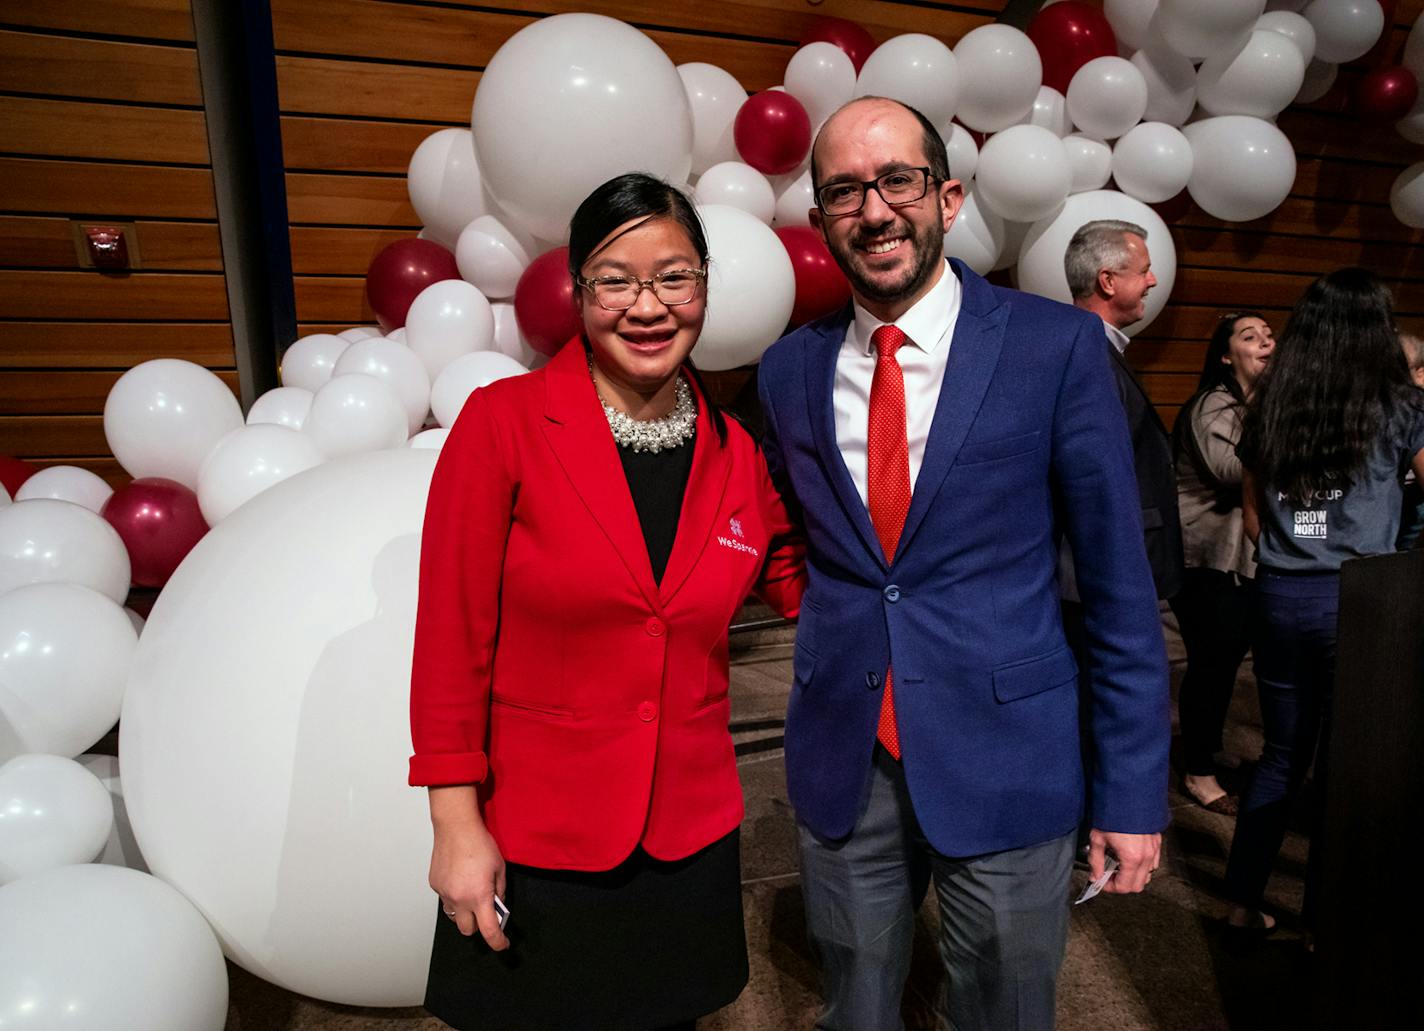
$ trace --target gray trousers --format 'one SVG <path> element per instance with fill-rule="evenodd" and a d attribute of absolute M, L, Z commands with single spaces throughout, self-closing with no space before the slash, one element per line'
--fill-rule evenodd
<path fill-rule="evenodd" d="M 1066 945 L 1074 833 L 1030 847 L 966 858 L 940 856 L 927 842 L 914 815 L 901 765 L 877 746 L 868 805 L 850 837 L 827 842 L 799 824 L 802 879 L 809 933 L 823 964 L 825 1005 L 815 1027 L 824 1031 L 901 1031 L 901 1001 L 909 968 L 915 915 L 932 877 L 940 916 L 939 948 L 948 976 L 941 1012 L 952 1031 L 1047 1031 L 1054 1026 L 1056 981 Z"/>

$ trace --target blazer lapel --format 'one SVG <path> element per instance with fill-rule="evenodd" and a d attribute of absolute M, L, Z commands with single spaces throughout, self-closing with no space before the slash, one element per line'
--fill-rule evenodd
<path fill-rule="evenodd" d="M 668 603 L 687 579 L 711 537 L 727 486 L 732 465 L 729 454 L 719 443 L 705 396 L 698 393 L 699 407 L 692 465 L 683 499 L 673 546 L 658 589 L 664 604 Z"/>
<path fill-rule="evenodd" d="M 1109 339 L 1108 344 L 1109 351 L 1113 359 L 1121 369 L 1124 376 L 1140 396 L 1141 402 L 1149 414 L 1149 418 L 1153 421 L 1164 436 L 1170 436 L 1168 431 L 1139 376 L 1130 364 L 1126 362 L 1125 355 L 1117 350 Z"/>

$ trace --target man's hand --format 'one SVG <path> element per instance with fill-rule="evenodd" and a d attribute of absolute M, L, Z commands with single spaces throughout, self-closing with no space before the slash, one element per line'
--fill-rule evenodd
<path fill-rule="evenodd" d="M 1147 885 L 1153 872 L 1158 868 L 1161 856 L 1161 834 L 1132 834 L 1100 831 L 1094 828 L 1090 833 L 1089 862 L 1091 879 L 1095 880 L 1103 875 L 1107 851 L 1111 851 L 1117 858 L 1120 864 L 1116 872 L 1103 888 L 1104 893 L 1140 893 Z"/>

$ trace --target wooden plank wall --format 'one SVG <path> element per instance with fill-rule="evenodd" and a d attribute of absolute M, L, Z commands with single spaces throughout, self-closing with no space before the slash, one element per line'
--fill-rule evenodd
<path fill-rule="evenodd" d="M 110 387 L 123 371 L 151 357 L 179 357 L 207 365 L 235 387 L 236 376 L 189 0 L 7 0 L 0 12 L 0 122 L 6 129 L 0 148 L 0 245 L 0 451 L 49 464 L 81 464 L 117 483 L 127 478 L 109 454 L 102 432 L 102 407 Z M 135 222 L 143 269 L 123 276 L 79 269 L 71 236 L 70 219 Z"/>

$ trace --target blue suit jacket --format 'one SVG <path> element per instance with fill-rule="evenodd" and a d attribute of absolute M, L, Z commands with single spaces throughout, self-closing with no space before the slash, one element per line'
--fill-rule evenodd
<path fill-rule="evenodd" d="M 1129 438 L 1097 317 L 1041 297 L 992 286 L 958 261 L 950 262 L 964 289 L 941 393 L 896 556 L 887 564 L 863 502 L 837 448 L 832 399 L 836 360 L 850 317 L 850 309 L 797 330 L 774 344 L 763 358 L 758 382 L 767 422 L 766 452 L 773 479 L 805 523 L 810 545 L 809 585 L 801 609 L 785 738 L 789 795 L 800 819 L 823 838 L 848 836 L 865 806 L 883 677 L 891 662 L 905 773 L 916 815 L 931 845 L 944 855 L 965 856 L 1031 845 L 1068 833 L 1081 817 L 1083 789 L 1076 665 L 1063 636 L 1056 580 L 1057 537 L 1066 534 L 1075 555 L 1093 661 L 1091 696 L 1084 705 L 1097 758 L 1093 775 L 1093 825 L 1104 830 L 1150 834 L 1165 826 L 1170 725 L 1167 668 L 1156 598 L 1146 558 Z"/>

